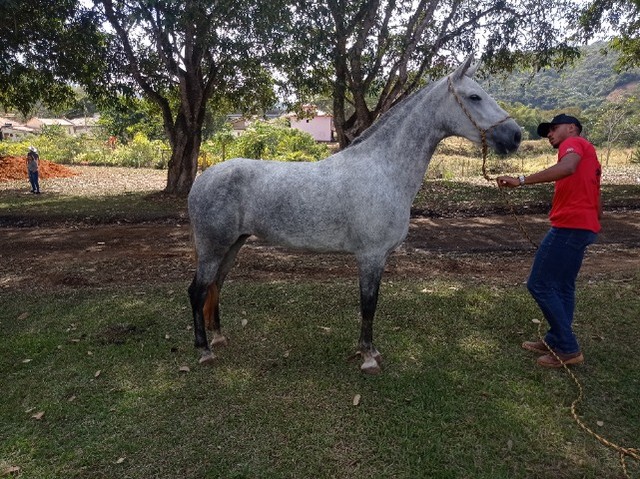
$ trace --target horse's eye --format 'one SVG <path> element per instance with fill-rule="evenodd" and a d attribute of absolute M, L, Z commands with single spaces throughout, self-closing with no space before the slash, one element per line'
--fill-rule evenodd
<path fill-rule="evenodd" d="M 476 94 L 473 94 L 469 96 L 469 99 L 473 101 L 480 101 L 481 99 L 481 97 L 480 96 Z"/>

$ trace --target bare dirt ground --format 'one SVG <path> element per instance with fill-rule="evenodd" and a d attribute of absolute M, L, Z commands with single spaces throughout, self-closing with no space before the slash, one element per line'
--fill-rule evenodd
<path fill-rule="evenodd" d="M 153 223 L 90 225 L 84 224 L 26 227 L 0 226 L 0 292 L 23 289 L 95 289 L 181 282 L 187 287 L 194 270 L 193 256 L 187 220 L 177 219 Z M 386 267 L 385 280 L 403 279 L 429 281 L 437 278 L 518 284 L 524 282 L 535 251 L 510 216 L 483 216 L 467 218 L 413 218 L 407 240 L 391 257 Z M 330 254 L 319 255 L 276 248 L 251 237 L 240 253 L 236 267 L 229 276 L 229 280 L 317 281 L 343 279 L 357 281 L 355 260 L 351 256 Z M 637 275 L 640 267 L 640 210 L 606 212 L 598 243 L 590 247 L 581 274 L 582 280 L 607 278 L 618 282 Z M 105 168 L 99 171 L 86 167 L 76 176 L 43 182 L 43 193 L 63 188 L 67 195 L 76 185 L 89 182 L 94 194 L 99 185 L 109 184 L 109 190 L 134 191 L 143 185 L 150 190 L 161 190 L 167 173 L 150 170 L 144 175 L 133 169 L 128 176 L 122 169 Z M 547 215 L 527 215 L 519 218 L 535 242 L 540 240 L 548 228 Z M 25 186 L 4 182 L 0 187 L 6 189 Z"/>

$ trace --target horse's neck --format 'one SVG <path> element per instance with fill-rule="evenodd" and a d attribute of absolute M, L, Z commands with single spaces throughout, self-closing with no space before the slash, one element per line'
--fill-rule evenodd
<path fill-rule="evenodd" d="M 371 156 L 370 160 L 382 165 L 387 175 L 391 175 L 398 180 L 398 184 L 403 185 L 412 200 L 421 185 L 430 160 L 439 142 L 447 136 L 443 122 L 438 117 L 438 105 L 443 99 L 437 84 L 433 89 L 418 92 L 391 112 L 393 116 L 359 145 Z"/>

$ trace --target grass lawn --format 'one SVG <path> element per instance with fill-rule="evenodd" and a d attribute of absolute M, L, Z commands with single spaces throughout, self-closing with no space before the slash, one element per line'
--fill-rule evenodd
<path fill-rule="evenodd" d="M 219 351 L 214 367 L 198 366 L 185 282 L 141 284 L 136 289 L 113 283 L 94 288 L 70 285 L 41 292 L 2 290 L 0 299 L 0 476 L 29 479 L 212 478 L 322 478 L 616 479 L 624 477 L 617 454 L 583 432 L 572 419 L 569 408 L 578 391 L 563 370 L 545 370 L 535 366 L 535 356 L 519 348 L 522 341 L 535 338 L 540 313 L 523 284 L 495 283 L 473 277 L 455 282 L 432 276 L 430 280 L 384 281 L 375 327 L 376 345 L 384 357 L 383 374 L 373 377 L 361 375 L 358 361 L 350 360 L 359 334 L 357 279 L 303 282 L 230 280 L 225 287 L 222 322 L 231 344 Z M 587 362 L 574 368 L 586 392 L 578 411 L 588 426 L 614 443 L 640 448 L 640 358 L 638 340 L 640 272 L 620 280 L 597 274 L 579 284 L 576 328 Z M 0 223 L 37 228 L 53 225 L 184 220 L 185 201 L 148 191 L 97 197 L 53 194 L 34 197 L 9 189 L 0 191 Z M 443 177 L 425 182 L 414 204 L 415 210 L 448 216 L 469 216 L 504 212 L 504 200 L 494 186 L 471 181 L 451 181 L 443 163 Z M 640 185 L 635 165 L 630 182 L 603 184 L 605 208 L 640 208 Z M 511 201 L 520 212 L 547 211 L 552 192 L 549 185 L 510 191 Z M 631 477 L 640 477 L 640 464 L 628 462 Z"/>
<path fill-rule="evenodd" d="M 2 293 L 0 368 L 2 399 L 0 411 L 0 473 L 17 466 L 19 478 L 488 478 L 623 478 L 616 454 L 579 430 L 568 412 L 577 392 L 565 372 L 535 367 L 533 355 L 520 349 L 520 343 L 537 333 L 532 319 L 541 317 L 523 285 L 501 286 L 478 283 L 452 283 L 438 281 L 385 282 L 376 325 L 377 345 L 385 359 L 382 375 L 365 377 L 348 357 L 355 349 L 359 329 L 356 281 L 306 284 L 229 282 L 223 302 L 224 326 L 231 341 L 212 368 L 198 366 L 190 325 L 190 315 L 183 284 L 130 290 L 114 287 L 95 292 Z M 576 326 L 587 360 L 575 369 L 587 392 L 579 412 L 590 426 L 617 444 L 637 447 L 640 434 L 640 359 L 637 348 L 640 277 L 614 283 L 603 280 L 580 285 Z M 631 462 L 629 469 L 637 478 L 640 468 Z"/>

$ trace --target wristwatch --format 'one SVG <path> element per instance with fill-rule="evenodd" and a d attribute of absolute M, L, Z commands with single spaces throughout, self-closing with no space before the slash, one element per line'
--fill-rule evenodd
<path fill-rule="evenodd" d="M 525 183 L 525 177 L 524 175 L 520 175 L 518 178 L 519 182 L 519 186 L 523 186 Z"/>

